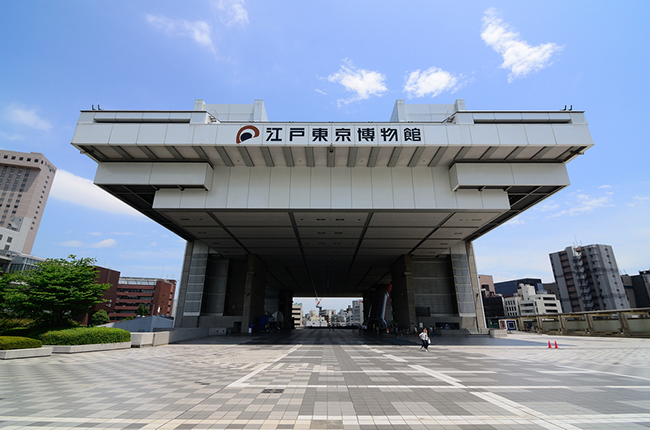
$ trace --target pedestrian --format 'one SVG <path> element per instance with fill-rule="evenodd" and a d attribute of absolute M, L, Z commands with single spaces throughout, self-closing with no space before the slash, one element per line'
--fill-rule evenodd
<path fill-rule="evenodd" d="M 422 332 L 419 334 L 419 338 L 420 336 L 422 343 L 422 347 L 421 345 L 420 349 L 421 351 L 424 347 L 425 352 L 428 352 L 428 346 L 430 341 L 429 338 L 426 327 L 424 328 Z"/>

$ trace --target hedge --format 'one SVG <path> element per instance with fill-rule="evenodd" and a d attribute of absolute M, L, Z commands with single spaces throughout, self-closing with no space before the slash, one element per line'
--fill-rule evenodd
<path fill-rule="evenodd" d="M 41 334 L 38 338 L 46 345 L 75 345 L 98 344 L 129 342 L 131 338 L 130 332 L 121 329 L 104 327 L 93 327 L 91 328 L 81 327 L 64 330 L 51 331 Z"/>
<path fill-rule="evenodd" d="M 0 336 L 0 350 L 26 349 L 29 348 L 38 348 L 42 347 L 42 342 L 38 340 L 30 338 L 25 337 L 9 336 Z"/>

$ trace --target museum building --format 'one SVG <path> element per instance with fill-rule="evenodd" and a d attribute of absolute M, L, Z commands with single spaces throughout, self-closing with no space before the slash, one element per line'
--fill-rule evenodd
<path fill-rule="evenodd" d="M 569 185 L 566 164 L 593 145 L 583 111 L 467 111 L 463 99 L 451 104 L 412 105 L 397 99 L 389 121 L 356 123 L 314 122 L 270 122 L 261 99 L 249 105 L 208 104 L 196 99 L 193 111 L 82 110 L 71 144 L 98 163 L 95 184 L 187 241 L 175 320 L 175 327 L 247 328 L 263 316 L 278 312 L 290 316 L 293 297 L 363 297 L 365 318 L 381 326 L 385 321 L 386 300 L 390 300 L 391 320 L 402 328 L 422 325 L 452 328 L 482 328 L 485 323 L 472 241 Z"/>

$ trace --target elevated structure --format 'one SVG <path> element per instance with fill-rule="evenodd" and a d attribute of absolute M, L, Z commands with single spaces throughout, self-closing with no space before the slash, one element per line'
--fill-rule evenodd
<path fill-rule="evenodd" d="M 565 164 L 594 144 L 582 111 L 466 111 L 463 99 L 447 105 L 408 105 L 398 99 L 389 122 L 343 123 L 319 123 L 269 122 L 262 100 L 250 105 L 211 105 L 197 99 L 193 111 L 82 111 L 72 144 L 99 164 L 94 183 L 188 241 L 176 315 L 176 326 L 248 327 L 260 316 L 278 311 L 290 315 L 293 296 L 359 296 L 371 304 L 373 291 L 384 291 L 391 282 L 392 318 L 402 328 L 418 324 L 473 328 L 484 323 L 472 241 L 570 184 Z M 279 309 L 265 309 L 271 302 Z"/>

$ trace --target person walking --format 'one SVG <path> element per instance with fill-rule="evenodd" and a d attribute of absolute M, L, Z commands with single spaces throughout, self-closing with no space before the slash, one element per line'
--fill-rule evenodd
<path fill-rule="evenodd" d="M 428 352 L 429 338 L 426 327 L 424 328 L 422 332 L 419 334 L 419 338 L 420 336 L 422 342 L 422 346 L 420 348 L 421 351 L 424 348 L 425 351 Z"/>

